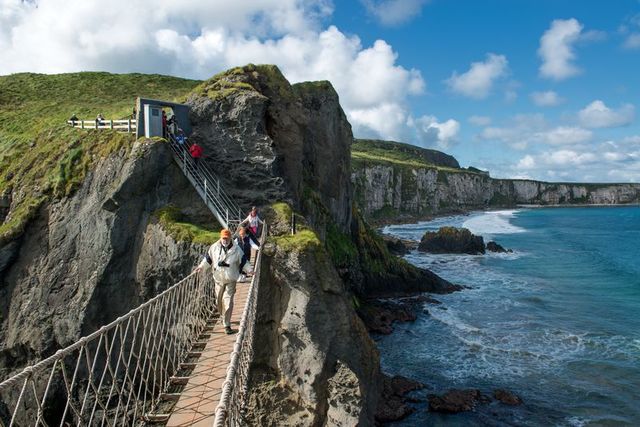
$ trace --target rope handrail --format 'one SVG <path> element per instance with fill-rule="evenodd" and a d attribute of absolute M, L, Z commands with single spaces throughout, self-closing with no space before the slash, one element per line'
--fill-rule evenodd
<path fill-rule="evenodd" d="M 254 336 L 257 306 L 258 287 L 260 283 L 262 250 L 257 252 L 254 273 L 240 323 L 233 350 L 230 356 L 230 361 L 222 388 L 221 397 L 215 411 L 214 427 L 222 427 L 226 425 L 245 425 L 243 413 L 246 403 L 248 388 L 249 370 L 253 352 Z M 262 245 L 266 242 L 267 230 L 267 222 L 263 224 L 260 240 Z"/>
<path fill-rule="evenodd" d="M 161 394 L 169 387 L 171 377 L 176 374 L 197 337 L 214 313 L 215 292 L 211 275 L 192 273 L 163 292 L 96 331 L 0 383 L 0 425 L 70 425 L 98 423 L 109 425 L 129 425 L 141 423 L 158 402 Z M 4 411 L 11 419 L 1 419 Z"/>

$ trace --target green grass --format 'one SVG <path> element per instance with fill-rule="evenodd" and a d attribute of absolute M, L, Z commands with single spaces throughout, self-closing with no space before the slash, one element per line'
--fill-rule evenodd
<path fill-rule="evenodd" d="M 130 147 L 134 140 L 133 135 L 121 134 L 107 130 L 98 131 L 74 129 L 66 125 L 66 121 L 73 113 L 81 120 L 94 119 L 99 112 L 107 119 L 117 119 L 127 117 L 131 114 L 137 96 L 164 99 L 170 101 L 182 99 L 201 82 L 159 75 L 127 74 L 122 75 L 99 72 L 48 75 L 24 73 L 0 77 L 0 194 L 14 193 L 10 215 L 0 227 L 0 244 L 12 239 L 21 234 L 26 224 L 35 214 L 40 206 L 49 200 L 70 195 L 79 185 L 97 161 L 120 149 Z"/>
<path fill-rule="evenodd" d="M 177 207 L 169 205 L 154 212 L 153 216 L 156 217 L 161 225 L 168 234 L 177 241 L 182 241 L 210 245 L 220 239 L 220 229 L 212 229 L 188 222 L 182 213 Z"/>
<path fill-rule="evenodd" d="M 424 160 L 410 153 L 389 149 L 374 147 L 365 147 L 360 143 L 357 142 L 352 145 L 351 160 L 352 158 L 352 165 L 356 167 L 370 166 L 373 164 L 379 164 L 412 168 L 417 169 L 423 168 L 449 172 L 454 173 L 464 173 L 477 174 L 465 169 L 460 169 L 443 166 L 439 166 Z"/>

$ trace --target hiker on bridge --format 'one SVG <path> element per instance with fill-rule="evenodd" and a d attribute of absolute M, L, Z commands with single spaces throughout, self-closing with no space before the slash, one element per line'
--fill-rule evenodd
<path fill-rule="evenodd" d="M 241 227 L 246 224 L 249 230 L 254 236 L 258 236 L 258 229 L 261 224 L 264 224 L 264 222 L 258 215 L 257 207 L 253 206 L 247 218 L 242 221 L 240 225 Z"/>
<path fill-rule="evenodd" d="M 239 277 L 240 271 L 239 267 L 243 256 L 242 250 L 238 245 L 233 243 L 231 232 L 227 229 L 223 229 L 220 233 L 220 239 L 215 243 L 210 246 L 204 258 L 196 268 L 195 271 L 199 272 L 211 266 L 215 285 L 216 302 L 219 314 L 221 316 L 226 334 L 232 334 L 237 331 L 232 330 L 231 325 L 231 317 L 234 303 L 233 299 L 236 288 L 236 283 Z"/>
<path fill-rule="evenodd" d="M 248 232 L 244 227 L 239 227 L 237 232 L 236 243 L 243 251 L 243 256 L 239 268 L 240 273 L 240 277 L 239 282 L 244 282 L 246 279 L 246 274 L 252 273 L 252 267 L 250 262 L 252 249 L 259 250 L 260 244 L 253 234 Z M 244 270 L 246 265 L 248 265 L 248 273 L 245 274 Z"/>

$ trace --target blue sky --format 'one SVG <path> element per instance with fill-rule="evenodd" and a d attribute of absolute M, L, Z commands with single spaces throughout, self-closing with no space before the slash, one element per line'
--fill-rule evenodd
<path fill-rule="evenodd" d="M 101 2 L 50 0 L 30 1 L 0 0 L 0 74 L 24 71 L 51 73 L 90 70 L 121 72 L 149 72 L 204 79 L 224 69 L 247 63 L 276 63 L 291 82 L 326 79 L 334 83 L 356 136 L 397 140 L 453 153 L 463 166 L 485 167 L 496 177 L 524 177 L 551 181 L 640 182 L 640 78 L 640 0 L 356 0 L 345 2 L 326 0 L 248 0 L 232 3 L 214 0 L 190 0 L 179 4 L 168 0 L 130 2 L 117 0 L 105 11 Z"/>

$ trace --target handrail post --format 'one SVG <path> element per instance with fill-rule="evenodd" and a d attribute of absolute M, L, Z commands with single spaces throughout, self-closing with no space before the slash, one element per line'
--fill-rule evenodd
<path fill-rule="evenodd" d="M 84 129 L 84 120 L 82 120 L 81 123 L 81 129 Z"/>
<path fill-rule="evenodd" d="M 110 129 L 113 129 L 113 119 L 111 119 L 110 122 Z"/>
<path fill-rule="evenodd" d="M 204 182 L 204 191 L 205 199 L 205 203 L 207 203 L 207 198 L 208 200 L 207 193 L 207 181 L 205 177 Z"/>
<path fill-rule="evenodd" d="M 127 132 L 130 133 L 131 133 L 131 118 L 129 118 L 128 121 L 128 125 Z"/>
<path fill-rule="evenodd" d="M 183 171 L 185 174 L 186 176 L 187 172 L 187 166 L 186 151 L 187 150 L 183 151 Z"/>
<path fill-rule="evenodd" d="M 227 207 L 226 212 L 226 224 L 228 228 L 229 225 L 229 211 Z"/>
<path fill-rule="evenodd" d="M 220 181 L 221 180 L 217 179 L 217 193 L 218 197 L 220 193 Z"/>

